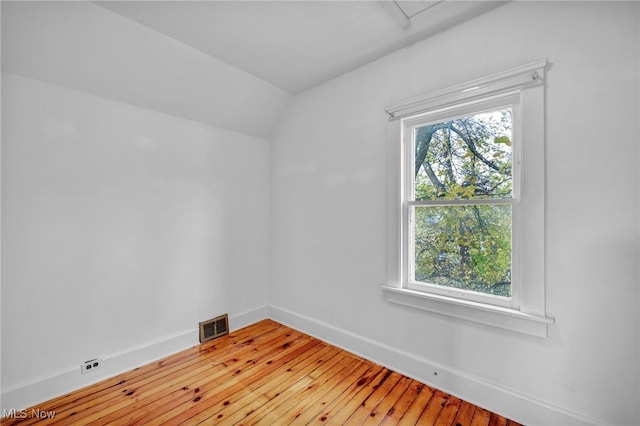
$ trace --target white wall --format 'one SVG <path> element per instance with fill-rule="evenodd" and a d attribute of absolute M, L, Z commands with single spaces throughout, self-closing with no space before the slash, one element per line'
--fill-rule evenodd
<path fill-rule="evenodd" d="M 197 343 L 197 323 L 228 311 L 232 328 L 263 317 L 267 298 L 270 191 L 270 145 L 267 141 L 10 74 L 2 73 L 2 365 L 3 408 L 20 408 L 119 371 Z M 97 357 L 107 358 L 102 371 L 80 376 L 80 362 Z"/>
<path fill-rule="evenodd" d="M 639 424 L 640 416 L 637 409 L 639 368 L 638 340 L 639 178 L 638 80 L 639 72 L 639 15 L 637 2 L 514 2 L 423 42 L 400 51 L 294 98 L 273 143 L 273 209 L 272 276 L 269 296 L 274 317 L 314 333 L 475 402 L 528 424 L 565 423 Z M 385 303 L 380 288 L 386 281 L 386 164 L 387 122 L 383 106 L 398 100 L 479 77 L 546 57 L 552 62 L 547 81 L 547 308 L 556 323 L 550 327 L 548 338 L 542 339 L 460 321 Z"/>

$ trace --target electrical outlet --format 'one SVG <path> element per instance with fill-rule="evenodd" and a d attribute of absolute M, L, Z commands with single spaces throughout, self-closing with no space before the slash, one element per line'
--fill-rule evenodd
<path fill-rule="evenodd" d="M 92 359 L 94 360 L 85 361 L 81 366 L 81 373 L 84 374 L 91 372 L 96 369 L 101 367 L 102 365 L 102 360 L 100 359 Z"/>

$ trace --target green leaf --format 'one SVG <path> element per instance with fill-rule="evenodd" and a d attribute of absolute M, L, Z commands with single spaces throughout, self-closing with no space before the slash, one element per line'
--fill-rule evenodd
<path fill-rule="evenodd" d="M 499 136 L 494 139 L 494 143 L 499 144 L 504 144 L 508 146 L 511 146 L 511 142 L 508 136 Z"/>

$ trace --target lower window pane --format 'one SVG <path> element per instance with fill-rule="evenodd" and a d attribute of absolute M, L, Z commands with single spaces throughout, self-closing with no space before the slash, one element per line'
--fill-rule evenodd
<path fill-rule="evenodd" d="M 414 238 L 413 256 L 414 266 L 413 277 L 414 281 L 505 297 L 511 297 L 511 205 L 458 205 L 454 206 L 413 206 Z"/>

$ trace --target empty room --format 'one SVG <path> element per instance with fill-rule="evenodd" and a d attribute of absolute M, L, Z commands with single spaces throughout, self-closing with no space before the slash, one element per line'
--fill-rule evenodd
<path fill-rule="evenodd" d="M 0 1 L 1 5 L 1 424 L 202 424 L 639 425 L 640 414 L 640 1 Z"/>

